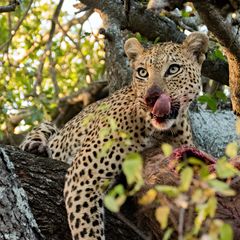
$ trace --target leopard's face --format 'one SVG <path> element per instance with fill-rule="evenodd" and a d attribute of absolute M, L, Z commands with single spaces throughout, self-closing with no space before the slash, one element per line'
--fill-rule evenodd
<path fill-rule="evenodd" d="M 156 129 L 165 130 L 170 128 L 178 118 L 180 112 L 185 111 L 193 100 L 198 94 L 201 88 L 201 65 L 204 60 L 207 47 L 207 39 L 206 35 L 198 33 L 193 33 L 181 44 L 167 43 L 155 45 L 148 49 L 144 49 L 136 39 L 129 39 L 125 46 L 125 50 L 131 62 L 133 70 L 133 88 L 142 108 L 146 110 L 146 117 Z"/>

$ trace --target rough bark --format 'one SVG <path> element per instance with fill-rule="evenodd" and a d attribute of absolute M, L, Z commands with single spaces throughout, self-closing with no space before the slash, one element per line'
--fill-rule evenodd
<path fill-rule="evenodd" d="M 3 240 L 44 240 L 43 236 L 41 236 L 40 231 L 36 222 L 33 216 L 30 208 L 28 204 L 27 196 L 15 174 L 14 167 L 11 161 L 2 149 L 0 148 L 0 185 L 0 239 Z"/>
<path fill-rule="evenodd" d="M 212 61 L 208 59 L 206 59 L 203 64 L 202 67 L 202 75 L 214 80 L 224 85 L 229 85 L 229 70 L 228 65 L 225 61 L 219 60 Z"/>
<path fill-rule="evenodd" d="M 189 115 L 192 127 L 194 139 L 196 146 L 206 152 L 211 154 L 216 157 L 222 157 L 225 153 L 225 149 L 227 144 L 236 140 L 239 141 L 239 136 L 236 132 L 236 116 L 234 116 L 233 112 L 226 110 L 218 111 L 214 113 L 211 111 L 202 110 L 201 106 L 198 106 L 198 109 L 192 110 Z"/>
<path fill-rule="evenodd" d="M 222 45 L 225 47 L 236 56 L 240 57 L 240 42 L 239 38 L 232 30 L 232 25 L 227 22 L 221 15 L 216 7 L 209 0 L 202 2 L 204 1 L 193 0 L 194 6 L 198 12 L 203 21 L 211 32 L 215 35 Z"/>
<path fill-rule="evenodd" d="M 233 53 L 228 51 L 227 54 L 228 62 L 230 67 L 229 68 L 229 79 L 230 85 L 229 83 L 231 94 L 232 109 L 237 116 L 240 116 L 240 55 L 239 57 L 234 54 Z"/>
<path fill-rule="evenodd" d="M 123 47 L 126 37 L 121 30 L 118 20 L 106 16 L 102 18 L 105 29 L 101 32 L 105 35 L 105 41 L 106 67 L 105 72 L 106 70 L 106 77 L 108 81 L 109 91 L 110 94 L 119 89 L 131 83 L 131 76 L 132 74 L 126 57 L 124 52 Z"/>

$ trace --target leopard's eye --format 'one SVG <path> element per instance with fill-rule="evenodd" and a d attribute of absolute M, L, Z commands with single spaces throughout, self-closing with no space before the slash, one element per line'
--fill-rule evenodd
<path fill-rule="evenodd" d="M 138 68 L 137 70 L 138 76 L 144 78 L 148 77 L 148 73 L 146 69 L 142 68 Z"/>
<path fill-rule="evenodd" d="M 177 73 L 177 71 L 178 73 L 181 67 L 180 65 L 176 64 L 171 64 L 165 74 L 166 75 L 172 75 Z"/>

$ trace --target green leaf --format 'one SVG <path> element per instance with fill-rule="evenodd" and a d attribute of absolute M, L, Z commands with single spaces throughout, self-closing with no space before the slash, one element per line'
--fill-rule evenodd
<path fill-rule="evenodd" d="M 156 220 L 160 223 L 161 229 L 165 229 L 167 226 L 168 222 L 168 218 L 170 211 L 169 207 L 167 206 L 160 206 L 162 207 L 158 207 L 155 211 L 155 214 Z"/>
<path fill-rule="evenodd" d="M 193 169 L 191 167 L 187 167 L 183 169 L 180 174 L 180 178 L 181 180 L 179 188 L 180 191 L 184 192 L 188 191 L 192 181 L 193 175 Z"/>
<path fill-rule="evenodd" d="M 218 160 L 216 164 L 216 171 L 219 178 L 223 178 L 223 179 L 231 177 L 238 175 L 239 175 L 239 172 L 233 165 L 228 162 L 227 161 L 225 158 L 222 158 Z"/>
<path fill-rule="evenodd" d="M 106 103 L 102 103 L 98 105 L 100 106 L 97 107 L 97 110 L 105 111 L 109 109 L 110 105 Z"/>
<path fill-rule="evenodd" d="M 112 147 L 115 142 L 115 140 L 113 139 L 112 139 L 108 140 L 108 141 L 104 143 L 101 149 L 100 156 L 98 157 L 102 157 L 106 156 L 106 155 Z"/>
<path fill-rule="evenodd" d="M 207 205 L 205 204 L 201 204 L 203 205 L 197 205 L 196 210 L 197 212 L 197 216 L 194 221 L 194 227 L 193 232 L 196 236 L 198 234 L 199 230 L 200 230 L 203 223 L 207 216 Z"/>
<path fill-rule="evenodd" d="M 107 208 L 112 212 L 119 212 L 120 208 L 118 204 L 117 203 L 116 199 L 112 196 L 108 195 L 106 195 L 104 199 L 104 203 Z"/>
<path fill-rule="evenodd" d="M 227 97 L 223 91 L 216 91 L 215 96 L 216 94 L 216 96 L 219 100 L 226 101 L 227 99 Z"/>
<path fill-rule="evenodd" d="M 173 229 L 172 228 L 168 228 L 165 232 L 162 240 L 169 240 L 173 232 Z"/>
<path fill-rule="evenodd" d="M 153 43 L 154 44 L 158 43 L 160 39 L 160 37 L 156 37 Z"/>
<path fill-rule="evenodd" d="M 170 197 L 176 197 L 179 193 L 179 189 L 176 187 L 165 185 L 156 185 L 155 188 L 158 191 L 164 193 Z"/>
<path fill-rule="evenodd" d="M 143 164 L 143 160 L 140 154 L 138 153 L 128 153 L 125 158 L 123 164 L 122 168 L 125 175 L 127 179 L 127 183 L 130 184 L 128 185 L 135 184 L 135 186 L 134 191 L 135 191 L 139 190 L 143 183 L 142 174 Z"/>
<path fill-rule="evenodd" d="M 151 189 L 149 190 L 142 196 L 141 197 L 138 201 L 139 204 L 143 205 L 147 205 L 151 203 L 155 200 L 157 195 L 157 191 L 155 189 Z"/>
<path fill-rule="evenodd" d="M 228 224 L 224 223 L 220 230 L 220 240 L 233 240 L 233 232 L 232 227 Z"/>
<path fill-rule="evenodd" d="M 226 147 L 225 152 L 228 157 L 233 158 L 237 156 L 238 150 L 238 146 L 237 142 L 231 142 L 233 143 L 229 143 Z"/>
<path fill-rule="evenodd" d="M 192 202 L 195 203 L 200 203 L 202 201 L 203 195 L 204 194 L 202 189 L 198 188 L 199 189 L 195 189 L 192 195 Z"/>
<path fill-rule="evenodd" d="M 213 197 L 210 197 L 207 203 L 207 208 L 208 214 L 212 219 L 215 215 L 215 214 L 217 206 L 217 200 L 215 196 L 211 196 Z"/>
<path fill-rule="evenodd" d="M 201 103 L 207 103 L 208 106 L 214 113 L 217 109 L 217 100 L 212 96 L 208 94 L 204 94 L 206 95 L 203 95 L 199 97 L 198 96 L 198 101 Z"/>
<path fill-rule="evenodd" d="M 95 117 L 94 114 L 91 113 L 89 114 L 85 117 L 84 118 L 82 121 L 82 126 L 87 127 L 85 126 L 89 126 L 88 125 L 94 118 Z"/>
<path fill-rule="evenodd" d="M 121 209 L 120 208 L 126 200 L 127 197 L 125 193 L 125 190 L 123 186 L 124 185 L 118 184 L 105 196 L 104 201 L 105 206 L 111 211 L 113 212 L 117 212 Z"/>
<path fill-rule="evenodd" d="M 195 157 L 189 157 L 188 159 L 188 163 L 193 165 L 197 165 L 201 166 L 204 165 L 203 161 Z"/>
<path fill-rule="evenodd" d="M 235 195 L 235 191 L 229 187 L 229 185 L 227 183 L 220 181 L 216 179 L 211 180 L 207 181 L 210 187 L 211 187 L 216 191 L 226 196 L 233 196 Z"/>
<path fill-rule="evenodd" d="M 108 118 L 108 119 L 110 126 L 111 131 L 113 132 L 117 130 L 117 124 L 115 120 L 116 119 L 114 119 L 111 117 Z"/>
<path fill-rule="evenodd" d="M 173 152 L 173 148 L 170 144 L 166 143 L 163 143 L 161 146 L 161 148 L 165 157 L 169 157 L 172 153 Z"/>
<path fill-rule="evenodd" d="M 218 59 L 225 61 L 225 57 L 224 56 L 220 50 L 221 49 L 215 49 L 214 54 L 215 58 Z"/>

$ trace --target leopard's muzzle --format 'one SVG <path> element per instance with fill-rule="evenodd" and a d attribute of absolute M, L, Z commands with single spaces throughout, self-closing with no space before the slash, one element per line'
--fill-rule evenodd
<path fill-rule="evenodd" d="M 171 96 L 164 92 L 157 86 L 152 86 L 154 87 L 149 88 L 146 94 L 145 98 L 145 102 L 150 112 L 150 116 L 152 120 L 152 124 L 157 128 L 162 130 L 170 128 L 177 117 L 179 113 L 180 105 L 180 103 L 172 98 L 171 97 Z"/>

